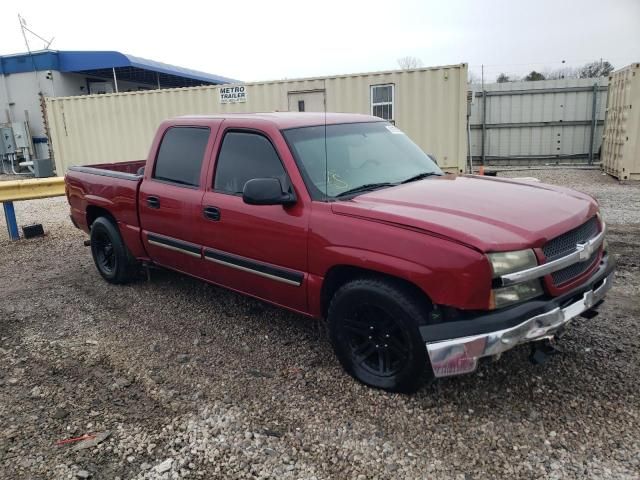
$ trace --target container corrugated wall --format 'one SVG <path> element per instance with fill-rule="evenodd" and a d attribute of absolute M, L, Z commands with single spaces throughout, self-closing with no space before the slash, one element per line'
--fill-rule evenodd
<path fill-rule="evenodd" d="M 609 89 L 602 152 L 602 167 L 604 171 L 622 180 L 640 180 L 640 63 L 636 63 L 615 72 L 609 77 Z"/>
<path fill-rule="evenodd" d="M 296 80 L 288 80 L 245 84 L 248 100 L 244 103 L 220 104 L 218 86 L 199 87 L 59 98 L 47 98 L 47 113 L 57 173 L 61 175 L 72 165 L 92 164 L 134 160 L 146 158 L 156 127 L 165 119 L 181 115 L 214 113 L 288 111 L 288 93 L 297 92 L 324 91 L 327 111 L 371 114 L 370 85 L 394 83 L 395 99 L 395 124 L 409 135 L 424 151 L 434 154 L 442 168 L 452 171 L 463 171 L 467 154 L 466 131 L 466 88 L 467 64 L 453 66 Z"/>
<path fill-rule="evenodd" d="M 484 86 L 487 96 L 482 96 L 482 86 L 473 84 L 471 88 L 477 95 L 471 109 L 471 150 L 474 158 L 482 158 L 482 130 L 484 101 L 486 97 L 485 139 L 484 152 L 486 158 L 494 163 L 509 159 L 588 158 L 590 151 L 597 154 L 602 136 L 607 94 L 606 90 L 607 78 L 594 79 L 569 79 L 488 84 Z M 594 84 L 596 84 L 596 128 L 591 147 L 591 130 Z"/>

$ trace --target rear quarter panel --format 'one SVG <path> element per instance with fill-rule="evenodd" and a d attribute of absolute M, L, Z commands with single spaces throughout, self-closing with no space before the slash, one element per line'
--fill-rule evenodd
<path fill-rule="evenodd" d="M 78 227 L 89 234 L 90 228 L 88 221 L 87 210 L 91 207 L 98 207 L 105 210 L 116 220 L 125 243 L 133 255 L 139 258 L 147 256 L 140 240 L 140 229 L 137 208 L 137 194 L 141 179 L 131 180 L 74 171 L 70 171 L 65 175 L 66 193 L 73 220 Z"/>

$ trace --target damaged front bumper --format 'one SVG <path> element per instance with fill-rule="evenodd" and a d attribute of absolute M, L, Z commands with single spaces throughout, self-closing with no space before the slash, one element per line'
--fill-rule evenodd
<path fill-rule="evenodd" d="M 615 266 L 615 260 L 607 255 L 603 258 L 597 271 L 585 284 L 571 292 L 551 300 L 543 301 L 531 301 L 503 312 L 497 312 L 474 319 L 461 322 L 452 321 L 437 325 L 420 327 L 421 333 L 424 339 L 435 377 L 444 377 L 472 372 L 476 369 L 480 358 L 496 356 L 520 344 L 551 338 L 562 329 L 575 317 L 599 304 L 612 285 Z M 453 338 L 438 338 L 447 336 L 447 332 L 455 334 L 464 332 L 464 336 Z"/>

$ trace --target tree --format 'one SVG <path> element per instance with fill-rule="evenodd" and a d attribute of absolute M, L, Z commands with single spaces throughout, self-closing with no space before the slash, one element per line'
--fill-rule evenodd
<path fill-rule="evenodd" d="M 578 70 L 574 68 L 568 67 L 564 67 L 559 69 L 549 70 L 544 70 L 543 74 L 547 80 L 567 79 L 572 78 L 578 78 Z"/>
<path fill-rule="evenodd" d="M 497 83 L 506 83 L 511 81 L 510 77 L 506 74 L 504 73 L 500 73 L 497 78 Z"/>
<path fill-rule="evenodd" d="M 423 66 L 422 60 L 416 57 L 410 56 L 406 56 L 398 59 L 397 62 L 401 69 L 406 70 L 412 69 L 419 68 Z"/>
<path fill-rule="evenodd" d="M 525 81 L 536 81 L 545 80 L 545 76 L 543 74 L 533 70 L 527 75 L 522 79 Z"/>
<path fill-rule="evenodd" d="M 613 65 L 610 62 L 602 60 L 588 63 L 579 69 L 578 74 L 579 78 L 594 78 L 608 76 L 614 69 Z"/>

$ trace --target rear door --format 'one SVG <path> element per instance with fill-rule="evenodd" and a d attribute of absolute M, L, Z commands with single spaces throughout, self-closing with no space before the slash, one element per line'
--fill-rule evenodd
<path fill-rule="evenodd" d="M 145 171 L 145 177 L 140 188 L 139 201 L 140 220 L 144 245 L 151 259 L 158 264 L 194 275 L 198 275 L 202 266 L 202 255 L 198 229 L 201 203 L 204 190 L 203 183 L 206 176 L 207 163 L 220 122 L 205 126 L 175 125 L 166 129 L 159 144 L 153 167 L 150 171 Z"/>
<path fill-rule="evenodd" d="M 298 202 L 292 206 L 272 205 L 249 205 L 243 202 L 242 191 L 245 183 L 252 178 L 279 178 L 286 191 L 293 188 L 283 160 L 294 163 L 279 131 L 269 132 L 246 129 L 230 120 L 225 120 L 224 131 L 218 141 L 219 145 L 213 178 L 204 195 L 202 203 L 202 241 L 204 248 L 205 270 L 208 280 L 300 311 L 306 311 L 307 234 L 309 202 L 297 191 Z"/>

